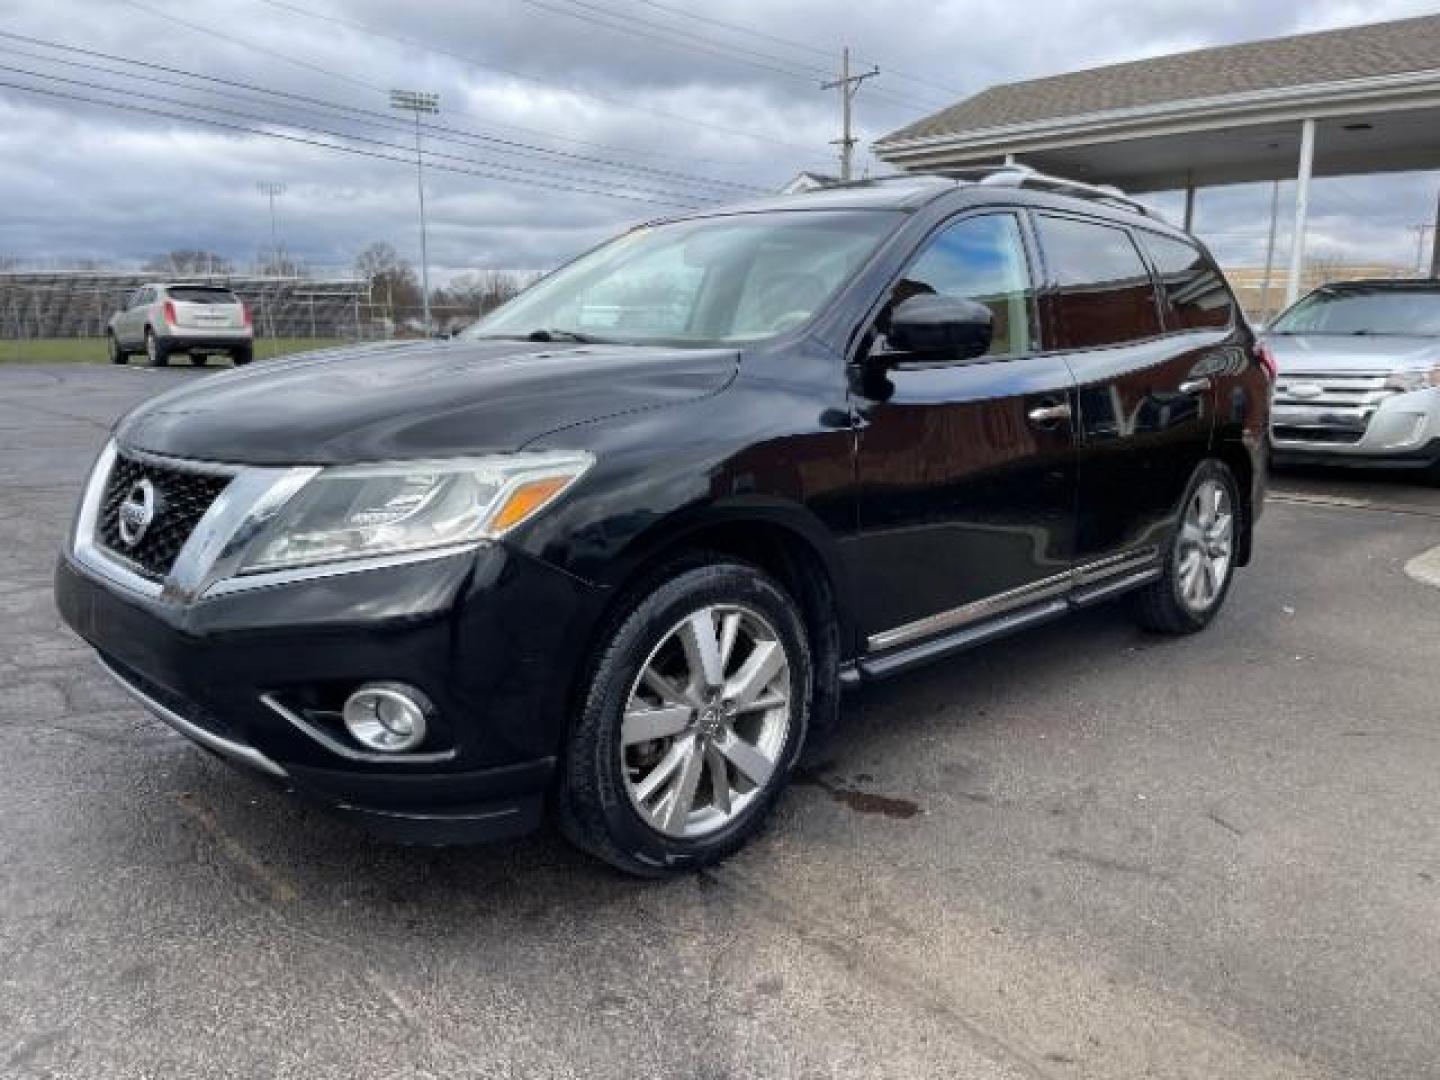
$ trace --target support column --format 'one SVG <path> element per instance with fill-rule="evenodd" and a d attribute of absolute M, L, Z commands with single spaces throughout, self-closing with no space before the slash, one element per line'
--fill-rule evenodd
<path fill-rule="evenodd" d="M 1308 213 L 1309 192 L 1313 169 L 1315 134 L 1315 120 L 1307 119 L 1302 122 L 1300 151 L 1298 165 L 1290 264 L 1286 295 L 1287 307 L 1299 298 L 1304 262 L 1305 232 Z"/>
<path fill-rule="evenodd" d="M 1192 179 L 1186 184 L 1183 219 L 1183 228 L 1188 232 L 1193 232 L 1193 227 L 1196 190 Z"/>
<path fill-rule="evenodd" d="M 1280 183 L 1277 179 L 1272 185 L 1267 244 L 1264 270 L 1258 316 L 1268 324 L 1271 315 L 1269 298 L 1271 289 L 1274 265 L 1274 256 L 1278 219 Z"/>
<path fill-rule="evenodd" d="M 1431 278 L 1440 279 L 1440 195 L 1437 195 L 1436 222 L 1432 242 L 1432 252 L 1430 272 Z"/>

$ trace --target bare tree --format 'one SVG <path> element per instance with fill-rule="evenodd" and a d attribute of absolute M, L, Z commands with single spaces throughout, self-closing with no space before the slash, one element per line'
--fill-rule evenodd
<path fill-rule="evenodd" d="M 416 273 L 411 265 L 399 256 L 391 244 L 377 241 L 369 245 L 356 256 L 354 266 L 355 274 L 367 282 L 372 303 L 383 307 L 392 319 L 413 315 L 420 307 L 420 290 Z"/>
<path fill-rule="evenodd" d="M 282 247 L 277 249 L 261 249 L 255 270 L 261 275 L 278 277 L 305 277 L 308 271 L 306 265 L 300 260 L 286 252 Z"/>
<path fill-rule="evenodd" d="M 232 265 L 228 259 L 213 252 L 200 249 L 177 249 L 148 261 L 144 266 L 145 271 L 173 274 L 229 274 L 232 270 Z"/>

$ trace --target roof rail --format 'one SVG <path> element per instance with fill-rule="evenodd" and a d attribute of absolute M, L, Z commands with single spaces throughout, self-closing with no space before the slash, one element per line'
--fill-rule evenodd
<path fill-rule="evenodd" d="M 1001 166 L 977 166 L 938 170 L 940 175 L 988 186 L 1027 187 L 1077 197 L 1109 202 L 1157 220 L 1165 220 L 1158 211 L 1125 194 L 1120 188 L 1110 185 L 1096 185 L 1042 173 L 1028 166 L 1017 164 L 1009 164 Z"/>

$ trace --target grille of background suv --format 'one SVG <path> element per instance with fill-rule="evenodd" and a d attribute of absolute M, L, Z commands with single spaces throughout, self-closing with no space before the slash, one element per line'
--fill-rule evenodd
<path fill-rule="evenodd" d="M 115 460 L 102 497 L 98 527 L 100 543 L 108 550 L 136 567 L 149 578 L 162 579 L 170 571 L 179 552 L 201 518 L 231 480 L 228 476 L 197 472 L 135 460 L 121 454 Z M 143 478 L 149 479 L 156 492 L 156 512 L 152 522 L 133 548 L 122 540 L 119 528 L 119 508 L 136 483 Z"/>

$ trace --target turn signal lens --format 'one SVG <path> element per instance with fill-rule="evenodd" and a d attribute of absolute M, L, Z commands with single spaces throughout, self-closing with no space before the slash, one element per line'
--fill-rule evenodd
<path fill-rule="evenodd" d="M 490 524 L 491 531 L 495 533 L 503 532 L 522 522 L 540 510 L 567 487 L 573 478 L 568 476 L 551 476 L 522 483 L 515 487 L 492 517 Z"/>

